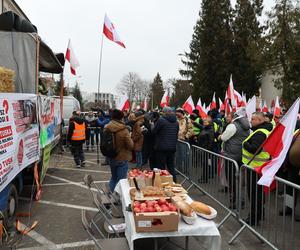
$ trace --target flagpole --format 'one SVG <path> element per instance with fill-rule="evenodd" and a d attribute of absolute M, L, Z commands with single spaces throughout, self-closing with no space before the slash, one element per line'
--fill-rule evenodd
<path fill-rule="evenodd" d="M 99 68 L 98 83 L 97 98 L 97 102 L 99 102 L 100 89 L 101 75 L 102 58 L 103 42 L 103 38 L 104 36 L 102 31 L 101 47 L 100 52 L 100 57 Z"/>

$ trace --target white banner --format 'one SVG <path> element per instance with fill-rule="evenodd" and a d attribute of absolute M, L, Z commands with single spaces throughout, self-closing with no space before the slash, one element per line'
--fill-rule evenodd
<path fill-rule="evenodd" d="M 39 143 L 39 133 L 37 117 L 37 99 L 36 95 L 30 94 L 18 94 L 0 93 L 0 193 L 6 185 L 10 183 L 18 173 L 22 171 L 24 168 L 38 160 L 40 156 Z"/>

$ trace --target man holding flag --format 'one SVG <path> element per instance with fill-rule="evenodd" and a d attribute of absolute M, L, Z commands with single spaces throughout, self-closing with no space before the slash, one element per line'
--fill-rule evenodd
<path fill-rule="evenodd" d="M 253 168 L 261 167 L 264 163 L 268 161 L 270 157 L 269 153 L 265 152 L 262 148 L 262 145 L 269 135 L 273 128 L 273 126 L 265 121 L 264 113 L 260 112 L 255 112 L 252 116 L 251 120 L 252 130 L 253 132 L 243 141 L 242 148 L 242 162 L 247 165 Z M 247 191 L 249 198 L 251 201 L 251 211 L 249 216 L 246 221 L 249 225 L 253 225 L 258 224 L 263 217 L 262 208 L 263 203 L 262 190 L 262 186 L 258 186 L 257 183 L 256 172 L 252 171 L 247 176 Z"/>

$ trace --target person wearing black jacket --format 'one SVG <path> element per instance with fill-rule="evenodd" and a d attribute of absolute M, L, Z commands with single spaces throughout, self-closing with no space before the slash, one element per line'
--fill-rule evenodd
<path fill-rule="evenodd" d="M 85 165 L 85 156 L 83 150 L 83 145 L 85 141 L 87 132 L 87 126 L 83 118 L 80 117 L 80 112 L 77 112 L 73 117 L 70 123 L 69 122 L 68 134 L 67 138 L 71 145 L 71 150 L 73 154 L 75 163 L 77 168 L 84 167 Z"/>
<path fill-rule="evenodd" d="M 259 155 L 263 149 L 259 150 L 259 149 L 268 136 L 263 130 L 267 130 L 267 131 L 271 132 L 273 128 L 272 124 L 265 121 L 264 113 L 260 112 L 257 112 L 252 115 L 251 123 L 253 132 L 243 143 L 243 149 L 254 155 L 255 154 Z M 247 189 L 249 200 L 251 200 L 251 211 L 246 221 L 250 225 L 254 225 L 258 224 L 260 220 L 262 220 L 264 215 L 263 206 L 263 187 L 257 184 L 258 179 L 255 171 L 251 171 L 251 173 L 247 174 Z M 249 165 L 254 168 L 255 168 L 254 160 L 248 164 L 247 159 L 243 156 L 243 160 L 242 158 L 243 163 Z"/>
<path fill-rule="evenodd" d="M 157 168 L 164 169 L 167 167 L 168 170 L 173 176 L 174 181 L 176 182 L 175 161 L 175 156 L 179 126 L 175 114 L 170 107 L 163 107 L 163 116 L 159 118 L 152 130 L 152 134 L 154 135 L 155 139 L 154 148 L 156 152 L 156 160 Z"/>

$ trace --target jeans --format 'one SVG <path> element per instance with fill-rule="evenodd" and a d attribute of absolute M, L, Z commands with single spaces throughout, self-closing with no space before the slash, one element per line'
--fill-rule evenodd
<path fill-rule="evenodd" d="M 126 179 L 127 178 L 128 166 L 128 161 L 118 161 L 110 158 L 108 159 L 111 170 L 111 178 L 109 184 L 110 190 L 113 192 L 117 183 L 122 179 Z"/>
<path fill-rule="evenodd" d="M 136 166 L 137 168 L 141 168 L 143 164 L 143 162 L 142 151 L 135 151 L 136 157 Z"/>
<path fill-rule="evenodd" d="M 85 158 L 83 150 L 83 145 L 81 144 L 75 144 L 77 145 L 72 145 L 72 151 L 76 165 L 81 165 L 85 160 Z"/>
<path fill-rule="evenodd" d="M 89 148 L 90 142 L 91 140 L 91 146 L 93 150 L 94 146 L 95 142 L 94 144 L 95 138 L 95 133 L 94 129 L 88 129 L 88 130 L 86 141 L 86 145 L 88 150 Z"/>
<path fill-rule="evenodd" d="M 175 163 L 175 152 L 163 151 L 156 151 L 156 167 L 160 169 L 166 169 L 167 166 L 167 169 L 173 177 L 174 182 L 176 182 L 176 178 Z"/>

